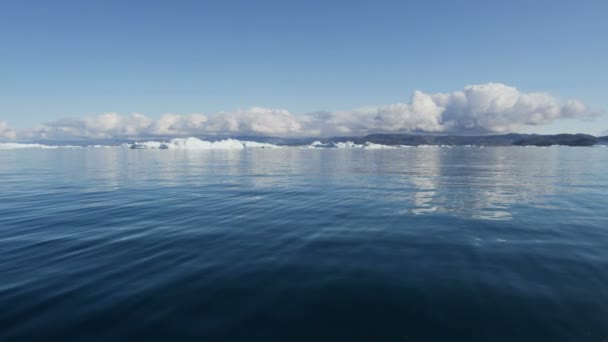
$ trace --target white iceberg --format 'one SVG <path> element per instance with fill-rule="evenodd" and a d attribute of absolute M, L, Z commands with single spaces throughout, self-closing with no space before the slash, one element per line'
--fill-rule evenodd
<path fill-rule="evenodd" d="M 367 142 L 363 144 L 357 144 L 351 141 L 347 141 L 345 142 L 334 142 L 332 143 L 335 148 L 344 149 L 391 149 L 396 148 L 396 146 L 392 146 Z"/>
<path fill-rule="evenodd" d="M 263 143 L 252 141 L 244 141 L 242 142 L 245 148 L 265 148 L 274 149 L 283 148 L 283 146 L 276 145 L 268 143 Z"/>
<path fill-rule="evenodd" d="M 67 148 L 78 149 L 83 148 L 80 146 L 70 146 L 72 145 L 58 146 L 48 145 L 33 143 L 0 143 L 0 149 L 4 150 L 21 149 L 50 149 Z"/>
<path fill-rule="evenodd" d="M 199 150 L 226 149 L 263 148 L 282 148 L 279 146 L 268 143 L 262 143 L 251 141 L 242 141 L 234 139 L 229 139 L 212 142 L 198 139 L 193 137 L 187 138 L 179 138 L 173 139 L 167 142 L 152 141 L 140 142 L 136 142 L 127 146 L 133 149 L 176 149 Z"/>
<path fill-rule="evenodd" d="M 393 146 L 378 144 L 368 142 L 367 141 L 363 147 L 365 149 L 392 149 L 397 148 L 397 146 Z"/>

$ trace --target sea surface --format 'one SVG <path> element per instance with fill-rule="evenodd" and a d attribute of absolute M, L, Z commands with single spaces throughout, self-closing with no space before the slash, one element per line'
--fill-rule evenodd
<path fill-rule="evenodd" d="M 0 151 L 0 341 L 494 341 L 604 341 L 608 339 L 608 148 L 440 147 L 417 147 L 385 150 L 339 149 L 145 150 L 102 148 Z"/>

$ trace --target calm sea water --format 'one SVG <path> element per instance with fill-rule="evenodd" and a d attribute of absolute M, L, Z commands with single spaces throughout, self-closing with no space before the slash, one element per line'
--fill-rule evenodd
<path fill-rule="evenodd" d="M 286 149 L 278 150 L 204 151 L 109 149 L 0 151 L 0 341 L 117 341 L 148 340 L 246 341 L 603 341 L 608 338 L 608 148 L 531 148 L 499 147 L 493 148 L 404 148 L 393 150 Z"/>

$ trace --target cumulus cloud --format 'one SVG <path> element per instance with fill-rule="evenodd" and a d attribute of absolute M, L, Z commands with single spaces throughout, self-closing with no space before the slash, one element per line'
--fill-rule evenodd
<path fill-rule="evenodd" d="M 291 135 L 301 133 L 303 129 L 297 117 L 285 110 L 267 109 L 265 108 L 255 107 L 248 110 L 241 110 L 234 112 L 225 112 L 219 113 L 210 117 L 204 128 L 204 132 L 219 133 L 248 134 L 275 135 Z"/>
<path fill-rule="evenodd" d="M 286 110 L 255 107 L 250 109 L 216 113 L 211 115 L 199 114 L 180 115 L 176 114 L 166 114 L 157 119 L 152 119 L 140 114 L 120 115 L 116 113 L 107 113 L 94 117 L 67 119 L 49 123 L 18 135 L 22 137 L 46 139 L 91 138 L 99 139 L 112 138 L 128 138 L 158 136 L 214 135 L 259 135 L 288 137 L 295 136 L 316 136 L 361 135 L 372 133 L 430 132 L 453 133 L 493 133 L 517 131 L 526 126 L 549 124 L 559 119 L 579 119 L 597 116 L 582 102 L 575 100 L 562 102 L 547 93 L 524 93 L 513 87 L 498 83 L 488 83 L 468 86 L 461 90 L 448 93 L 425 93 L 421 91 L 414 92 L 408 103 L 399 103 L 373 108 L 365 108 L 346 111 L 309 113 L 302 115 L 294 115 Z M 0 137 L 16 137 L 17 133 L 0 122 Z"/>
<path fill-rule="evenodd" d="M 15 130 L 11 129 L 6 122 L 4 122 L 0 121 L 0 140 L 13 140 L 17 138 L 17 134 Z"/>
<path fill-rule="evenodd" d="M 172 114 L 166 114 L 146 128 L 147 133 L 154 135 L 168 136 L 173 135 L 185 135 L 195 133 L 203 130 L 204 125 L 208 120 L 206 116 L 201 114 L 180 115 Z"/>
<path fill-rule="evenodd" d="M 433 97 L 433 95 L 426 94 L 420 91 L 415 91 L 409 104 L 394 104 L 379 109 L 375 117 L 375 123 L 377 128 L 382 131 L 421 131 L 434 132 L 443 131 L 445 128 L 442 123 L 442 115 L 445 111 L 445 107 L 441 106 Z"/>
<path fill-rule="evenodd" d="M 95 117 L 90 117 L 65 119 L 49 123 L 33 130 L 29 135 L 34 138 L 38 137 L 43 139 L 64 138 L 82 138 L 105 139 L 117 137 L 137 136 L 144 132 L 154 121 L 139 113 L 135 113 L 128 115 L 121 115 L 117 113 L 105 113 Z"/>
<path fill-rule="evenodd" d="M 585 105 L 579 101 L 572 100 L 562 104 L 556 99 L 547 93 L 523 93 L 514 87 L 496 83 L 487 84 L 467 86 L 464 90 L 445 94 L 443 93 L 431 95 L 433 102 L 444 109 L 441 115 L 442 119 L 442 130 L 450 131 L 502 132 L 515 131 L 526 125 L 544 125 L 563 118 L 582 118 L 596 115 Z"/>

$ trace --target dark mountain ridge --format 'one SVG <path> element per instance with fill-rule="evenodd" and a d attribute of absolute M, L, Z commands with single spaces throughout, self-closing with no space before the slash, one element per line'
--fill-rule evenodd
<path fill-rule="evenodd" d="M 314 137 L 306 138 L 287 138 L 267 136 L 224 135 L 202 136 L 195 136 L 200 139 L 215 141 L 231 138 L 246 141 L 253 141 L 290 146 L 307 145 L 317 141 L 324 143 L 351 141 L 358 144 L 363 144 L 367 142 L 386 145 L 405 145 L 409 146 L 430 145 L 439 145 L 462 146 L 466 145 L 487 146 L 549 146 L 553 145 L 574 146 L 591 146 L 597 144 L 608 144 L 608 136 L 597 137 L 585 134 L 562 134 L 550 135 L 509 133 L 498 135 L 449 135 L 427 134 L 371 134 L 364 136 L 341 136 L 325 138 Z M 117 145 L 123 143 L 132 143 L 136 141 L 167 141 L 176 137 L 153 136 L 149 137 L 105 139 L 99 140 L 51 140 L 29 141 L 28 142 L 56 145 L 77 145 L 81 146 L 92 145 Z"/>
<path fill-rule="evenodd" d="M 324 143 L 352 141 L 361 144 L 367 142 L 386 145 L 406 145 L 410 146 L 427 145 L 440 145 L 461 146 L 465 145 L 488 146 L 549 146 L 553 145 L 574 146 L 591 146 L 597 143 L 599 139 L 595 136 L 584 134 L 568 134 L 546 135 L 509 133 L 511 134 L 495 135 L 463 136 L 461 135 L 430 135 L 408 134 L 372 134 L 361 137 L 336 137 L 324 139 L 308 139 L 311 140 L 318 140 Z"/>

